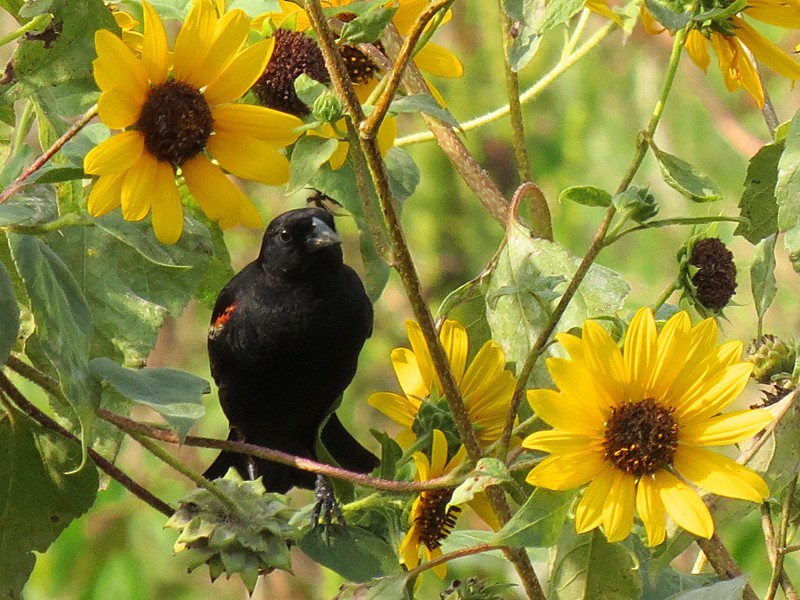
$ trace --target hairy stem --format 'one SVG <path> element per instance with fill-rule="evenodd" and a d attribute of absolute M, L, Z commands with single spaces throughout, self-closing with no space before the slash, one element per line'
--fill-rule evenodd
<path fill-rule="evenodd" d="M 725 580 L 733 579 L 742 575 L 742 571 L 715 532 L 710 539 L 699 538 L 695 541 L 708 559 L 709 563 L 720 578 L 720 579 Z M 743 600 L 759 600 L 749 583 L 746 583 L 743 590 Z"/>

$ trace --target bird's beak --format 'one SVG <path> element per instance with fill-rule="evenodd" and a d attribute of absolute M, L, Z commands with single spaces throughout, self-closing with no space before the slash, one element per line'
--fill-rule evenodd
<path fill-rule="evenodd" d="M 307 247 L 312 251 L 314 251 L 341 244 L 341 240 L 335 231 L 323 221 L 315 216 L 312 220 L 312 231 L 306 243 Z"/>

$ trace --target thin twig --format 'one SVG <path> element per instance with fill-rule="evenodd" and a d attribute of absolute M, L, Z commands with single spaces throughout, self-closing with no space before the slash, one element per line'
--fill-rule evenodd
<path fill-rule="evenodd" d="M 139 498 L 169 518 L 176 509 L 158 498 L 93 449 L 87 448 L 88 455 L 95 464 L 99 468 L 127 489 L 135 496 Z M 0 388 L 13 402 L 18 408 L 42 426 L 75 443 L 80 446 L 81 442 L 79 438 L 56 422 L 27 400 L 2 371 L 0 371 Z"/>

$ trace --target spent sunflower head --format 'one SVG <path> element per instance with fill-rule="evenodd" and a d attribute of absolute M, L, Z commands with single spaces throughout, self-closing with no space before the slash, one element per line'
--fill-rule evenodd
<path fill-rule="evenodd" d="M 691 484 L 718 495 L 760 502 L 769 495 L 769 488 L 760 476 L 729 458 L 705 448 L 738 443 L 758 433 L 773 417 L 765 410 L 744 410 L 720 414 L 742 391 L 754 366 L 742 360 L 742 342 L 734 341 L 717 346 L 717 325 L 709 318 L 693 327 L 686 311 L 675 314 L 658 333 L 652 311 L 644 307 L 632 319 L 621 351 L 604 328 L 592 321 L 585 321 L 581 338 L 563 333 L 556 337 L 573 359 L 549 358 L 546 364 L 559 391 L 544 389 L 530 390 L 527 397 L 536 414 L 555 429 L 535 432 L 522 441 L 525 448 L 551 453 L 529 473 L 527 480 L 531 485 L 563 491 L 589 483 L 576 509 L 576 529 L 580 534 L 602 526 L 610 543 L 623 540 L 631 531 L 635 510 L 645 525 L 648 545 L 656 546 L 665 540 L 667 515 L 682 528 L 700 537 L 711 537 L 715 527 L 710 512 Z"/>
<path fill-rule="evenodd" d="M 685 45 L 688 54 L 697 66 L 706 71 L 710 61 L 709 45 L 714 51 L 727 89 L 731 92 L 744 88 L 755 100 L 759 108 L 763 107 L 765 99 L 763 86 L 754 59 L 759 61 L 778 74 L 794 81 L 800 79 L 800 63 L 761 34 L 746 20 L 751 18 L 767 24 L 790 29 L 800 29 L 800 4 L 783 0 L 750 0 L 743 4 L 739 12 L 731 15 L 731 3 L 724 0 L 706 0 L 697 4 L 697 11 L 710 14 L 716 11 L 716 15 L 704 21 L 696 23 L 696 27 L 688 32 Z M 659 33 L 666 28 L 660 27 L 642 3 L 642 22 L 648 33 Z"/>
<path fill-rule="evenodd" d="M 98 30 L 94 37 L 98 57 L 93 63 L 95 79 L 102 93 L 97 104 L 100 118 L 110 129 L 122 130 L 92 149 L 83 160 L 85 173 L 98 176 L 88 197 L 89 214 L 98 217 L 121 205 L 124 219 L 138 222 L 152 212 L 153 231 L 162 243 L 175 243 L 183 231 L 183 212 L 176 176 L 181 174 L 190 192 L 207 215 L 225 228 L 239 223 L 256 228 L 262 224 L 258 210 L 225 175 L 222 169 L 240 177 L 269 184 L 279 184 L 288 180 L 289 162 L 279 149 L 297 138 L 292 130 L 303 124 L 297 117 L 262 107 L 232 103 L 249 89 L 264 70 L 274 42 L 267 39 L 244 49 L 251 23 L 244 11 L 234 9 L 220 17 L 210 0 L 196 0 L 189 13 L 170 54 L 163 22 L 149 3 L 143 0 L 144 26 L 141 57 L 137 57 L 121 39 L 108 30 Z"/>
<path fill-rule="evenodd" d="M 719 238 L 700 235 L 690 238 L 678 253 L 679 271 L 679 283 L 685 300 L 695 307 L 700 315 L 707 317 L 719 315 L 729 303 L 735 292 L 737 285 L 736 278 L 737 272 L 732 253 Z"/>
<path fill-rule="evenodd" d="M 459 506 L 448 506 L 454 490 L 450 489 L 423 490 L 413 502 L 409 516 L 409 528 L 402 542 L 399 550 L 402 562 L 409 570 L 419 566 L 420 551 L 424 550 L 425 557 L 429 561 L 441 555 L 441 545 L 451 532 L 462 510 Z M 432 431 L 432 444 L 429 457 L 425 453 L 416 452 L 412 456 L 417 468 L 417 480 L 426 481 L 447 475 L 461 465 L 466 456 L 466 450 L 463 445 L 452 457 L 448 458 L 448 444 L 445 436 L 438 428 Z M 482 520 L 496 531 L 500 526 L 484 494 L 478 493 L 467 503 Z M 433 567 L 434 573 L 441 578 L 447 574 L 445 563 Z"/>
<path fill-rule="evenodd" d="M 514 375 L 506 369 L 503 350 L 493 341 L 486 341 L 467 367 L 468 335 L 463 325 L 453 320 L 445 320 L 440 332 L 440 338 L 467 411 L 481 444 L 487 445 L 499 439 L 503 430 L 516 383 Z M 371 395 L 368 402 L 404 428 L 397 439 L 401 446 L 409 448 L 416 438 L 415 427 L 421 414 L 448 421 L 449 411 L 426 343 L 419 324 L 413 321 L 406 321 L 406 328 L 411 348 L 397 348 L 391 352 L 391 360 L 403 394 L 388 392 L 378 392 Z"/>

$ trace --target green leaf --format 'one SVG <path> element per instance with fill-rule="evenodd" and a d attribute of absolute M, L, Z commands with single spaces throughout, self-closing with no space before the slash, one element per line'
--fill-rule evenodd
<path fill-rule="evenodd" d="M 33 236 L 10 234 L 9 241 L 12 254 L 18 272 L 25 284 L 36 325 L 34 336 L 39 342 L 44 353 L 58 373 L 61 389 L 86 427 L 99 403 L 99 387 L 90 379 L 88 367 L 90 343 L 92 336 L 92 316 L 84 296 L 69 268 L 59 256 L 43 241 Z"/>
<path fill-rule="evenodd" d="M 795 271 L 800 272 L 800 110 L 792 120 L 785 141 L 785 149 L 779 160 L 775 190 L 775 196 L 778 206 L 778 226 L 779 230 L 786 233 L 784 243 L 789 253 Z"/>
<path fill-rule="evenodd" d="M 511 22 L 519 24 L 518 30 L 507 50 L 509 65 L 517 73 L 529 63 L 538 50 L 542 37 L 540 29 L 540 25 L 545 16 L 546 4 L 545 0 L 503 0 L 502 4 L 505 12 Z"/>
<path fill-rule="evenodd" d="M 574 491 L 566 492 L 556 492 L 537 487 L 523 505 L 491 540 L 492 544 L 526 547 L 546 547 L 554 545 L 558 540 L 567 517 L 567 513 L 574 495 Z"/>
<path fill-rule="evenodd" d="M 295 80 L 293 85 L 298 98 L 309 107 L 313 106 L 315 102 L 320 96 L 329 92 L 329 88 L 325 85 L 303 73 L 301 73 Z"/>
<path fill-rule="evenodd" d="M 354 45 L 362 43 L 371 43 L 377 41 L 382 33 L 397 11 L 399 7 L 387 7 L 379 5 L 372 8 L 363 14 L 344 24 L 339 41 L 346 44 Z"/>
<path fill-rule="evenodd" d="M 576 534 L 574 523 L 568 523 L 564 527 L 561 539 L 557 547 L 551 570 L 550 590 L 549 597 L 553 600 L 639 600 L 642 592 L 641 574 L 638 568 L 638 562 L 624 543 L 609 544 L 599 529 L 580 535 Z"/>
<path fill-rule="evenodd" d="M 35 561 L 34 552 L 44 552 L 68 525 L 92 506 L 98 487 L 97 471 L 93 464 L 88 464 L 76 473 L 66 474 L 81 463 L 81 452 L 79 446 L 42 428 L 21 414 L 17 414 L 13 426 L 7 415 L 0 419 L 0 503 L 4 507 L 0 514 L 0 598 L 22 598 L 21 591 L 33 568 Z"/>
<path fill-rule="evenodd" d="M 563 292 L 567 279 L 571 278 L 581 261 L 558 243 L 532 237 L 520 224 L 512 226 L 507 245 L 503 250 L 485 291 L 487 320 L 492 332 L 492 338 L 503 348 L 507 362 L 515 363 L 517 373 L 521 369 L 538 335 L 547 324 L 555 301 Z M 559 330 L 564 331 L 581 326 L 585 319 L 612 314 L 622 306 L 630 287 L 617 273 L 596 263 L 590 269 L 585 279 L 559 323 Z M 528 387 L 547 387 L 551 382 L 541 360 L 528 383 Z"/>
<path fill-rule="evenodd" d="M 760 323 L 773 301 L 777 292 L 775 272 L 776 263 L 775 254 L 776 235 L 772 235 L 759 242 L 756 246 L 750 271 L 751 289 L 758 318 Z"/>
<path fill-rule="evenodd" d="M 559 196 L 558 203 L 564 203 L 568 201 L 587 206 L 594 207 L 608 207 L 611 203 L 612 196 L 609 192 L 592 186 L 572 186 L 563 190 Z"/>
<path fill-rule="evenodd" d="M 6 102 L 14 101 L 38 92 L 73 81 L 80 82 L 80 92 L 96 92 L 97 88 L 92 77 L 92 61 L 96 56 L 94 46 L 94 32 L 99 29 L 120 31 L 111 13 L 101 0 L 87 0 L 80 2 L 69 0 L 54 0 L 44 9 L 53 14 L 53 20 L 41 36 L 29 36 L 21 40 L 15 55 L 15 82 L 4 89 L 0 86 L 0 97 Z"/>
<path fill-rule="evenodd" d="M 747 575 L 742 575 L 733 579 L 721 581 L 716 583 L 693 590 L 688 591 L 672 596 L 671 600 L 740 600 L 743 596 L 743 591 L 748 579 Z"/>
<path fill-rule="evenodd" d="M 454 116 L 447 109 L 442 107 L 431 94 L 416 94 L 409 96 L 404 96 L 397 98 L 390 103 L 389 114 L 402 114 L 406 113 L 413 114 L 423 112 L 446 123 L 454 127 L 458 127 L 458 123 Z"/>
<path fill-rule="evenodd" d="M 0 263 L 0 313 L 3 317 L 0 321 L 0 364 L 4 364 L 17 341 L 20 325 L 20 312 L 12 281 L 7 269 L 4 264 Z"/>
<path fill-rule="evenodd" d="M 389 182 L 393 197 L 398 204 L 404 201 L 413 194 L 420 182 L 420 172 L 415 162 L 405 150 L 401 148 L 391 148 L 385 158 L 386 166 L 389 178 Z"/>
<path fill-rule="evenodd" d="M 748 220 L 748 223 L 740 223 L 734 233 L 743 237 L 753 244 L 778 231 L 778 206 L 775 194 L 778 177 L 778 165 L 784 150 L 784 141 L 764 145 L 750 160 L 744 184 L 745 188 L 739 201 L 740 215 Z"/>
<path fill-rule="evenodd" d="M 456 506 L 467 503 L 477 494 L 485 491 L 489 486 L 497 485 L 506 481 L 510 481 L 511 477 L 505 464 L 496 458 L 484 457 L 479 460 L 475 468 L 459 486 L 454 490 L 446 508 L 447 510 L 452 506 Z"/>
<path fill-rule="evenodd" d="M 165 368 L 128 369 L 107 358 L 97 358 L 90 362 L 90 370 L 95 377 L 111 385 L 123 396 L 134 402 L 149 406 L 164 416 L 166 420 L 176 428 L 182 440 L 196 421 L 203 416 L 205 412 L 201 399 L 202 395 L 210 392 L 209 383 L 204 379 L 183 371 Z"/>
<path fill-rule="evenodd" d="M 407 577 L 404 575 L 389 577 L 385 577 L 365 583 L 343 584 L 336 596 L 337 600 L 412 600 L 407 588 L 408 584 Z"/>
<path fill-rule="evenodd" d="M 692 15 L 689 11 L 685 10 L 684 6 L 681 2 L 666 0 L 645 0 L 645 6 L 655 19 L 671 31 L 676 31 L 683 28 L 689 21 Z"/>
<path fill-rule="evenodd" d="M 678 157 L 658 149 L 655 145 L 651 145 L 658 162 L 663 178 L 668 185 L 689 199 L 695 202 L 710 202 L 720 200 L 722 195 L 719 189 L 713 181 L 705 175 L 696 170 L 691 164 Z"/>
<path fill-rule="evenodd" d="M 17 17 L 20 9 L 23 5 L 25 3 L 24 0 L 0 0 L 0 8 L 2 8 L 11 14 L 12 16 Z"/>
<path fill-rule="evenodd" d="M 393 548 L 383 540 L 366 530 L 355 526 L 344 526 L 333 524 L 326 528 L 313 528 L 299 540 L 299 548 L 316 562 L 338 573 L 350 581 L 363 582 L 386 575 L 396 574 L 401 572 L 397 556 Z"/>
<path fill-rule="evenodd" d="M 322 166 L 328 161 L 338 146 L 339 140 L 332 138 L 326 138 L 314 135 L 307 135 L 302 137 L 296 142 L 292 151 L 290 170 L 290 177 L 287 195 L 298 191 L 312 180 Z"/>

